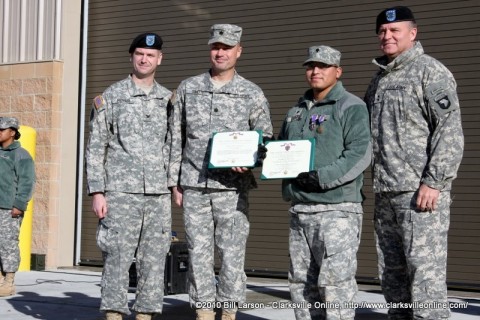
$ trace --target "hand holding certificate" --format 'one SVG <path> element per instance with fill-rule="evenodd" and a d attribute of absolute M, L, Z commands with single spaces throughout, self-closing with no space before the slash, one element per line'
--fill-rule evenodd
<path fill-rule="evenodd" d="M 261 179 L 271 179 L 296 178 L 298 173 L 312 171 L 314 159 L 314 148 L 315 140 L 310 139 L 308 140 L 301 140 L 269 141 L 266 145 L 267 150 L 267 155 L 263 162 Z"/>
<path fill-rule="evenodd" d="M 257 156 L 258 144 L 261 143 L 262 133 L 258 131 L 242 131 L 238 132 L 226 132 L 214 133 L 212 140 L 210 157 L 209 168 L 249 167 L 254 167 L 257 160 Z"/>

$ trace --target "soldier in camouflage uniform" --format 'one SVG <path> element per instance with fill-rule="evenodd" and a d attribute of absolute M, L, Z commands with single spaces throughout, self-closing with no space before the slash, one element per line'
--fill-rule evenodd
<path fill-rule="evenodd" d="M 150 320 L 154 314 L 161 313 L 163 300 L 165 259 L 170 247 L 171 231 L 171 197 L 167 182 L 167 172 L 172 138 L 167 121 L 169 115 L 171 92 L 156 82 L 154 78 L 155 72 L 162 59 L 162 38 L 153 32 L 136 36 L 131 45 L 129 51 L 133 67 L 133 74 L 109 87 L 102 95 L 95 98 L 90 125 L 90 135 L 86 152 L 86 164 L 89 195 L 93 195 L 93 209 L 99 220 L 97 232 L 97 244 L 103 253 L 104 265 L 102 280 L 102 299 L 100 309 L 106 311 L 107 319 L 122 319 L 122 315 L 130 314 L 127 303 L 128 271 L 136 251 L 137 284 L 136 299 L 132 309 L 137 312 L 136 320 Z"/>
<path fill-rule="evenodd" d="M 308 58 L 304 63 L 307 81 L 311 87 L 288 112 L 279 135 L 279 140 L 315 139 L 314 167 L 313 171 L 300 173 L 296 179 L 284 179 L 282 187 L 284 200 L 291 201 L 290 215 L 291 215 L 289 244 L 290 260 L 289 283 L 292 301 L 301 307 L 294 309 L 297 320 L 320 319 L 354 319 L 355 309 L 347 304 L 355 302 L 357 287 L 355 277 L 357 265 L 356 254 L 359 246 L 362 221 L 362 201 L 363 171 L 370 165 L 371 155 L 371 142 L 367 109 L 363 101 L 345 90 L 341 82 L 340 52 L 330 47 L 321 45 L 310 47 Z M 323 307 L 314 303 L 324 303 Z"/>
<path fill-rule="evenodd" d="M 231 308 L 231 303 L 243 302 L 245 298 L 246 276 L 244 270 L 245 251 L 247 238 L 249 231 L 248 206 L 248 191 L 256 186 L 251 170 L 244 168 L 220 169 L 208 169 L 209 155 L 209 143 L 213 132 L 262 130 L 264 138 L 272 137 L 273 133 L 268 103 L 262 91 L 258 86 L 242 77 L 235 70 L 236 62 L 242 51 L 240 40 L 242 29 L 238 26 L 227 24 L 220 24 L 211 26 L 211 36 L 209 41 L 211 66 L 209 71 L 181 82 L 176 92 L 174 107 L 174 117 L 171 167 L 170 168 L 171 183 L 178 183 L 178 188 L 174 188 L 175 202 L 184 208 L 184 219 L 189 249 L 190 266 L 189 271 L 190 288 L 189 292 L 191 301 L 197 310 L 197 319 L 214 319 L 214 306 L 223 307 L 222 320 L 235 319 L 236 307 Z M 215 245 L 218 250 L 221 266 L 218 276 L 218 284 L 215 283 L 214 262 L 214 253 Z"/>
<path fill-rule="evenodd" d="M 9 296 L 15 294 L 14 278 L 20 264 L 19 235 L 24 213 L 27 208 L 28 202 L 32 197 L 35 181 L 35 171 L 33 159 L 27 151 L 23 148 L 18 140 L 20 136 L 18 119 L 11 117 L 0 117 L 0 273 L 0 297 Z"/>
<path fill-rule="evenodd" d="M 462 157 L 464 145 L 459 104 L 454 77 L 444 65 L 424 53 L 420 42 L 416 41 L 417 29 L 413 14 L 408 7 L 394 7 L 382 11 L 377 18 L 376 28 L 383 56 L 372 61 L 380 68 L 372 80 L 365 97 L 371 117 L 371 127 L 373 139 L 373 186 L 375 194 L 375 226 L 379 271 L 383 292 L 387 302 L 425 304 L 447 304 L 446 275 L 447 249 L 447 235 L 449 224 L 450 191 Z M 390 308 L 389 319 L 445 319 L 450 317 L 449 308 L 435 307 L 420 308 L 413 305 L 413 309 L 403 308 Z"/>

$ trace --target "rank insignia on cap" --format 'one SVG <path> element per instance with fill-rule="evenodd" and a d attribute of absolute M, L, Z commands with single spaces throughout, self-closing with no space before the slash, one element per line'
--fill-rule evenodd
<path fill-rule="evenodd" d="M 152 46 L 155 42 L 155 36 L 153 35 L 147 35 L 146 38 L 146 43 L 148 46 Z"/>
<path fill-rule="evenodd" d="M 209 45 L 216 43 L 222 43 L 229 46 L 234 46 L 238 44 L 240 40 L 242 33 L 242 28 L 238 26 L 230 24 L 214 24 L 210 29 L 210 38 L 208 42 Z"/>
<path fill-rule="evenodd" d="M 101 108 L 103 106 L 104 102 L 103 96 L 99 95 L 94 98 L 94 105 L 97 110 Z"/>
<path fill-rule="evenodd" d="M 438 105 L 443 109 L 448 109 L 451 105 L 450 99 L 449 99 L 448 95 L 447 95 L 439 97 L 435 100 Z"/>
<path fill-rule="evenodd" d="M 393 9 L 391 10 L 386 11 L 386 16 L 387 20 L 391 22 L 396 20 L 396 11 Z"/>

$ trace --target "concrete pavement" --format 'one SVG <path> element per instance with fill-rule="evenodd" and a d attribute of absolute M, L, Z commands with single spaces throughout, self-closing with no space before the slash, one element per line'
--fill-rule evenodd
<path fill-rule="evenodd" d="M 16 278 L 17 294 L 10 297 L 0 298 L 0 320 L 20 320 L 33 319 L 56 320 L 98 320 L 103 318 L 103 314 L 97 309 L 100 303 L 100 289 L 101 271 L 87 271 L 80 269 L 59 269 L 51 271 L 38 271 L 18 272 Z M 286 279 L 277 279 L 249 277 L 247 285 L 247 301 L 250 305 L 245 307 L 256 307 L 241 309 L 237 316 L 237 320 L 295 320 L 293 309 L 282 308 L 289 300 L 288 286 Z M 360 285 L 360 291 L 357 298 L 358 306 L 355 319 L 366 320 L 386 319 L 386 309 L 376 309 L 382 305 L 371 305 L 371 303 L 385 303 L 378 286 Z M 480 319 L 480 292 L 449 292 L 449 300 L 452 306 L 452 320 L 458 320 Z M 164 312 L 156 319 L 183 320 L 195 319 L 194 311 L 190 308 L 187 294 L 167 295 L 164 300 Z M 129 300 L 133 301 L 135 293 L 129 293 Z M 134 320 L 133 314 L 125 319 Z"/>

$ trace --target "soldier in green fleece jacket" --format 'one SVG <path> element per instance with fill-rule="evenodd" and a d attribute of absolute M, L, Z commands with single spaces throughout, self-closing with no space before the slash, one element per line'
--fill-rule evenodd
<path fill-rule="evenodd" d="M 1 269 L 0 286 L 0 295 L 1 297 L 15 294 L 14 277 L 20 263 L 19 238 L 20 228 L 24 212 L 32 195 L 35 181 L 35 172 L 33 159 L 25 149 L 21 147 L 20 142 L 16 141 L 20 138 L 19 127 L 19 123 L 16 118 L 6 117 L 0 117 L 0 265 Z"/>
<path fill-rule="evenodd" d="M 346 91 L 339 80 L 342 73 L 340 65 L 340 51 L 324 45 L 310 47 L 308 58 L 304 63 L 306 70 L 306 79 L 310 87 L 287 115 L 279 135 L 279 140 L 315 139 L 314 167 L 312 171 L 300 173 L 295 179 L 284 179 L 283 184 L 283 199 L 291 202 L 290 236 L 289 241 L 290 260 L 289 283 L 292 301 L 303 307 L 294 309 L 297 320 L 326 319 L 354 319 L 355 311 L 351 305 L 355 300 L 357 289 L 355 278 L 357 264 L 356 255 L 360 240 L 362 217 L 362 200 L 363 171 L 368 167 L 371 157 L 371 144 L 368 112 L 365 104 L 361 99 Z"/>

